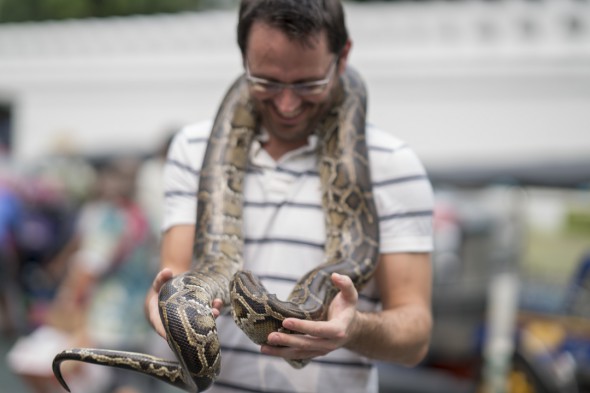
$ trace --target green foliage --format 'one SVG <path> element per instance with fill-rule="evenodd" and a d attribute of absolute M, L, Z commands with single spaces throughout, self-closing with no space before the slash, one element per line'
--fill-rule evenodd
<path fill-rule="evenodd" d="M 0 23 L 7 22 L 54 20 L 74 18 L 121 16 L 137 14 L 144 14 L 165 13 L 196 10 L 211 3 L 203 0 L 0 0 Z"/>
<path fill-rule="evenodd" d="M 231 6 L 237 5 L 240 0 L 0 0 L 0 23 L 13 22 L 73 19 L 95 17 L 122 16 L 141 14 L 170 13 Z M 410 1 L 408 0 L 350 0 L 357 2 L 388 1 Z M 411 0 L 415 1 L 429 1 L 427 0 Z"/>

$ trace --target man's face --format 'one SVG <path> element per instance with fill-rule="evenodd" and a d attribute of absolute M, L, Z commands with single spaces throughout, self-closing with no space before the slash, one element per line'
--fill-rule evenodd
<path fill-rule="evenodd" d="M 297 89 L 286 87 L 267 91 L 255 88 L 252 83 L 250 90 L 252 98 L 260 114 L 262 123 L 269 134 L 268 148 L 281 155 L 288 151 L 306 144 L 309 135 L 329 108 L 340 68 L 335 55 L 329 51 L 326 33 L 319 33 L 313 37 L 309 46 L 296 41 L 290 40 L 282 31 L 257 21 L 251 28 L 244 63 L 252 77 L 287 84 L 297 84 L 329 79 L 325 85 L 313 94 L 303 94 Z"/>

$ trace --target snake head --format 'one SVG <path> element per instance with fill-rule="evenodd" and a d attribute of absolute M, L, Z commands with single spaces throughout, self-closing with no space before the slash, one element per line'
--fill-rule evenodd
<path fill-rule="evenodd" d="M 310 319 L 308 314 L 304 311 L 295 303 L 287 301 L 281 301 L 274 294 L 270 294 L 255 275 L 248 271 L 240 271 L 235 275 L 231 285 L 231 295 L 232 315 L 235 322 L 246 335 L 254 342 L 260 345 L 265 344 L 270 333 L 278 331 L 286 332 L 282 326 L 283 319 L 289 318 Z"/>

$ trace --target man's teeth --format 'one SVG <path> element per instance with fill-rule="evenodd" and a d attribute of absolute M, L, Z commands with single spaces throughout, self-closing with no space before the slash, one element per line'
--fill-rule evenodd
<path fill-rule="evenodd" d="M 281 116 L 287 119 L 291 119 L 297 117 L 301 112 L 301 110 L 296 110 L 298 111 L 295 111 L 287 113 L 281 113 Z"/>

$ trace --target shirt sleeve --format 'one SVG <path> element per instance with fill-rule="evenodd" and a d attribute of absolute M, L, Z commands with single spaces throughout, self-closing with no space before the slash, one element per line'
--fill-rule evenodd
<path fill-rule="evenodd" d="M 434 200 L 432 187 L 422 163 L 411 148 L 399 140 L 385 138 L 387 143 L 381 143 L 378 149 L 370 140 L 371 170 L 374 197 L 379 216 L 380 236 L 380 253 L 407 252 L 431 252 L 433 248 L 433 227 L 432 223 Z"/>
<path fill-rule="evenodd" d="M 190 225 L 196 222 L 196 211 L 198 183 L 200 170 L 212 122 L 206 122 L 185 127 L 176 135 L 170 147 L 164 169 L 164 215 L 161 229 L 163 233 L 175 225 Z"/>

